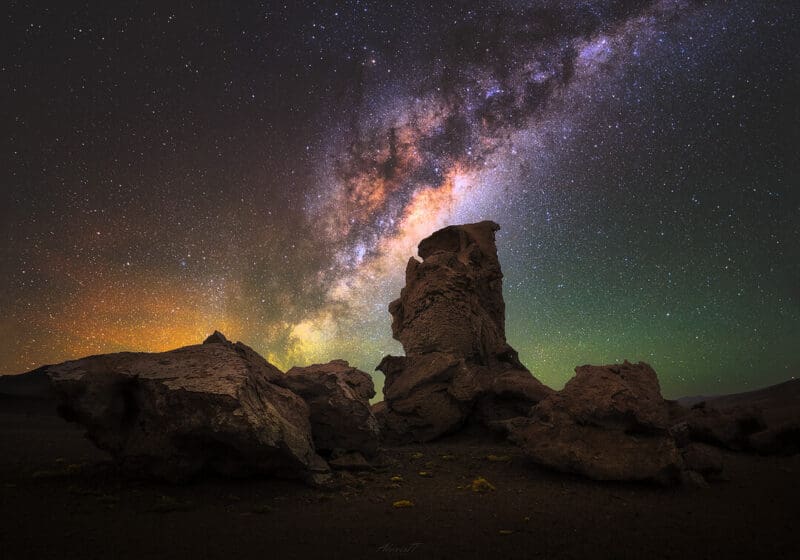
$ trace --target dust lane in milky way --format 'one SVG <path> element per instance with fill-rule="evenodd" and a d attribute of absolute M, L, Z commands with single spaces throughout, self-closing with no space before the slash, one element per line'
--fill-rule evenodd
<path fill-rule="evenodd" d="M 7 68 L 14 117 L 5 203 L 4 291 L 0 371 L 10 372 L 97 352 L 164 349 L 197 342 L 215 327 L 252 345 L 281 367 L 342 357 L 369 371 L 385 353 L 403 351 L 391 338 L 387 305 L 401 289 L 405 264 L 421 238 L 446 224 L 491 219 L 503 225 L 497 240 L 505 275 L 509 339 L 538 378 L 559 387 L 580 363 L 643 359 L 655 365 L 667 394 L 740 390 L 795 376 L 798 362 L 790 347 L 800 333 L 797 203 L 797 70 L 796 7 L 786 4 L 609 1 L 570 4 L 501 2 L 427 8 L 413 1 L 402 7 L 350 1 L 328 8 L 241 8 L 208 12 L 100 8 L 75 11 L 17 8 L 9 20 L 13 59 Z"/>

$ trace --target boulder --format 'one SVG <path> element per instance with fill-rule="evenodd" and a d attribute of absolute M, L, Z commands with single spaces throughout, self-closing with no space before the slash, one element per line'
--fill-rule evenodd
<path fill-rule="evenodd" d="M 374 456 L 378 450 L 380 435 L 379 425 L 372 412 L 369 400 L 375 395 L 374 385 L 371 377 L 366 373 L 350 366 L 346 360 L 335 360 L 325 364 L 317 364 L 305 367 L 294 367 L 275 382 L 300 396 L 310 408 L 310 418 L 315 446 L 319 452 L 328 455 L 337 450 L 356 451 L 368 456 Z"/>
<path fill-rule="evenodd" d="M 325 477 L 327 465 L 314 451 L 308 405 L 298 395 L 274 382 L 284 375 L 245 344 L 232 344 L 216 332 L 202 345 L 189 346 L 162 353 L 119 353 L 94 356 L 47 367 L 46 371 L 60 402 L 59 410 L 64 417 L 85 427 L 88 437 L 123 466 L 136 472 L 179 481 L 206 470 L 228 475 L 262 474 L 316 480 Z"/>
<path fill-rule="evenodd" d="M 742 393 L 708 397 L 691 397 L 679 399 L 672 408 L 672 417 L 677 426 L 684 426 L 688 439 L 732 450 L 765 454 L 791 455 L 800 452 L 800 380 L 791 380 L 780 384 Z"/>
<path fill-rule="evenodd" d="M 437 353 L 414 358 L 386 356 L 376 368 L 385 374 L 383 407 L 377 414 L 386 440 L 398 442 L 419 441 L 428 441 L 457 429 L 463 423 L 467 413 L 466 404 L 458 401 L 450 392 L 457 370 L 461 364 L 458 360 L 446 354 Z"/>
<path fill-rule="evenodd" d="M 750 449 L 750 437 L 766 428 L 766 424 L 759 408 L 752 406 L 737 406 L 726 409 L 709 406 L 704 402 L 700 402 L 683 414 L 680 421 L 685 423 L 688 429 L 689 437 L 692 441 L 702 442 L 737 451 Z"/>
<path fill-rule="evenodd" d="M 377 413 L 387 439 L 397 441 L 428 441 L 457 430 L 468 422 L 487 426 L 528 412 L 530 408 L 550 392 L 520 363 L 516 351 L 506 342 L 504 320 L 505 307 L 502 293 L 502 273 L 493 236 L 500 227 L 493 222 L 485 221 L 479 223 L 445 227 L 419 243 L 418 252 L 423 261 L 411 258 L 406 269 L 406 284 L 397 300 L 390 303 L 393 337 L 402 343 L 406 356 L 386 356 L 376 368 L 385 374 L 384 403 Z"/>
<path fill-rule="evenodd" d="M 677 442 L 670 431 L 669 404 L 662 398 L 656 373 L 645 363 L 632 364 L 626 361 L 622 364 L 602 366 L 583 366 L 576 368 L 576 376 L 566 384 L 563 390 L 549 395 L 534 407 L 530 417 L 507 423 L 510 439 L 522 447 L 527 457 L 537 463 L 557 470 L 579 474 L 598 480 L 645 480 L 666 483 L 680 482 L 685 479 L 686 466 Z"/>

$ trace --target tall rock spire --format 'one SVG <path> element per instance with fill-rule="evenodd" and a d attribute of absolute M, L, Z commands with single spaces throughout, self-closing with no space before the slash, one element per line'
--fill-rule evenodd
<path fill-rule="evenodd" d="M 422 261 L 411 257 L 406 268 L 406 284 L 397 300 L 390 304 L 393 335 L 403 345 L 406 357 L 387 356 L 377 368 L 387 374 L 384 389 L 385 403 L 379 409 L 390 437 L 393 432 L 402 440 L 428 440 L 455 430 L 471 419 L 485 424 L 524 413 L 549 391 L 524 368 L 505 338 L 505 307 L 502 292 L 502 273 L 493 236 L 500 226 L 490 220 L 472 224 L 450 226 L 436 232 L 419 243 L 418 251 Z"/>

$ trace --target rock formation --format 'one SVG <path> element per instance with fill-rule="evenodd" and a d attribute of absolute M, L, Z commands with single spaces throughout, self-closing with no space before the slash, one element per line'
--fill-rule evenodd
<path fill-rule="evenodd" d="M 471 424 L 505 431 L 535 463 L 600 480 L 688 481 L 700 484 L 723 469 L 721 456 L 714 446 L 768 453 L 796 453 L 800 448 L 800 421 L 797 404 L 800 384 L 794 382 L 746 394 L 723 397 L 688 408 L 662 398 L 656 373 L 646 363 L 580 367 L 562 391 L 555 392 L 538 382 L 520 362 L 516 352 L 506 341 L 502 277 L 494 237 L 499 225 L 489 221 L 443 228 L 418 244 L 421 261 L 411 257 L 406 268 L 406 285 L 390 307 L 393 336 L 402 343 L 406 356 L 385 356 L 377 368 L 385 374 L 384 401 L 369 407 L 375 392 L 371 377 L 342 360 L 292 369 L 285 375 L 247 345 L 231 342 L 216 331 L 201 344 L 161 353 L 123 353 L 94 356 L 42 368 L 4 384 L 9 392 L 58 396 L 62 416 L 85 426 L 89 438 L 127 468 L 176 481 L 207 470 L 228 475 L 265 474 L 322 482 L 331 476 L 328 462 L 337 470 L 361 470 L 373 468 L 366 459 L 378 455 L 380 438 L 392 443 L 429 441 Z M 771 410 L 767 423 L 760 408 Z"/>
<path fill-rule="evenodd" d="M 791 380 L 781 384 L 743 393 L 714 397 L 692 397 L 680 400 L 672 408 L 673 420 L 683 426 L 689 439 L 732 450 L 768 454 L 792 455 L 800 452 L 800 380 Z"/>
<path fill-rule="evenodd" d="M 622 364 L 603 366 L 583 366 L 576 368 L 576 376 L 566 384 L 563 390 L 550 395 L 534 407 L 529 418 L 515 420 L 508 423 L 511 440 L 523 448 L 527 456 L 535 462 L 559 470 L 579 474 L 598 480 L 649 480 L 664 483 L 676 482 L 695 476 L 694 469 L 710 475 L 717 471 L 721 460 L 714 451 L 703 448 L 680 449 L 680 443 L 672 433 L 668 401 L 662 398 L 656 373 L 646 363 L 632 364 L 626 361 Z M 688 468 L 685 454 L 693 467 Z"/>
<path fill-rule="evenodd" d="M 480 223 L 445 227 L 419 243 L 418 251 L 422 261 L 410 258 L 406 270 L 406 283 L 399 298 L 390 304 L 393 336 L 404 345 L 405 357 L 386 356 L 377 368 L 385 374 L 384 403 L 374 408 L 389 441 L 428 441 L 458 429 L 470 420 L 488 426 L 495 422 L 524 414 L 550 391 L 530 374 L 519 361 L 515 350 L 506 342 L 504 319 L 505 309 L 502 291 L 502 276 L 493 233 L 500 228 L 496 223 L 485 221 Z"/>
<path fill-rule="evenodd" d="M 427 306 L 408 297 L 392 304 L 398 325 L 396 333 L 416 349 L 407 357 L 386 356 L 380 366 L 387 373 L 386 400 L 370 409 L 369 400 L 375 394 L 371 377 L 339 359 L 282 373 L 244 343 L 232 343 L 217 331 L 202 344 L 162 353 L 110 353 L 38 369 L 30 375 L 47 377 L 60 402 L 60 410 L 66 418 L 83 424 L 89 438 L 126 468 L 176 481 L 206 470 L 229 475 L 261 473 L 320 482 L 330 479 L 329 465 L 315 451 L 330 459 L 330 467 L 352 471 L 372 468 L 363 456 L 374 457 L 378 450 L 380 417 L 393 440 L 428 440 L 458 428 L 471 419 L 505 429 L 531 460 L 558 470 L 576 473 L 600 480 L 686 481 L 704 485 L 704 478 L 723 471 L 721 455 L 713 446 L 769 453 L 797 453 L 796 404 L 772 408 L 768 427 L 758 406 L 742 404 L 732 395 L 734 405 L 695 404 L 691 409 L 663 399 L 655 371 L 646 364 L 576 367 L 576 376 L 558 393 L 545 388 L 521 367 L 502 336 L 502 316 L 484 309 L 479 296 L 469 304 L 478 307 L 473 318 L 462 311 L 472 295 L 469 285 L 499 290 L 499 286 L 475 281 L 484 271 L 453 278 L 448 285 L 441 278 L 460 270 L 456 264 L 444 270 L 432 266 L 429 286 L 439 286 L 430 293 L 412 282 L 416 294 L 429 293 Z M 474 325 L 461 333 L 460 343 L 447 339 L 421 350 L 423 340 L 413 331 L 415 314 L 424 316 L 443 293 L 451 297 L 465 324 Z M 467 262 L 485 263 L 482 245 L 471 238 L 483 225 L 470 226 L 459 245 L 459 255 L 480 253 Z M 446 251 L 425 251 L 426 262 L 409 265 L 414 270 L 428 261 L 453 263 Z M 436 331 L 433 315 L 422 323 Z M 502 310 L 502 299 L 485 298 Z M 463 333 L 472 332 L 475 336 L 469 345 Z M 491 321 L 494 324 L 484 329 L 481 321 Z M 446 321 L 446 311 L 440 311 L 439 320 Z"/>
<path fill-rule="evenodd" d="M 372 378 L 364 372 L 352 367 L 345 360 L 335 360 L 325 364 L 318 364 L 305 367 L 294 367 L 276 382 L 299 395 L 309 406 L 313 438 L 317 451 L 328 456 L 335 452 L 355 451 L 368 456 L 374 456 L 378 450 L 380 434 L 378 423 L 372 413 L 369 401 L 375 394 Z"/>
<path fill-rule="evenodd" d="M 278 384 L 284 375 L 254 351 L 241 343 L 232 344 L 216 332 L 205 343 L 161 353 L 122 353 L 94 356 L 47 367 L 46 372 L 60 401 L 60 411 L 65 418 L 79 423 L 86 428 L 88 437 L 100 448 L 107 451 L 124 467 L 171 480 L 180 480 L 206 470 L 229 475 L 263 474 L 317 480 L 324 476 L 329 467 L 314 451 L 308 406 L 301 397 Z"/>
<path fill-rule="evenodd" d="M 795 412 L 794 418 L 770 418 L 759 405 L 739 405 L 728 407 L 715 406 L 713 402 L 701 401 L 687 410 L 677 408 L 673 413 L 678 424 L 684 427 L 690 440 L 736 451 L 752 452 L 767 455 L 775 454 L 782 455 L 790 455 L 800 452 L 800 416 Z"/>
<path fill-rule="evenodd" d="M 750 446 L 749 440 L 750 436 L 765 429 L 766 425 L 761 411 L 755 407 L 739 407 L 723 410 L 708 406 L 704 401 L 694 406 L 680 417 L 681 422 L 685 423 L 689 439 L 737 451 L 748 450 Z"/>

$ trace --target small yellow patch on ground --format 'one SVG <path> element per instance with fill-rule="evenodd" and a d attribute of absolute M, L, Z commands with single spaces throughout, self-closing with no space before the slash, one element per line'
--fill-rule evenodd
<path fill-rule="evenodd" d="M 483 477 L 478 477 L 471 482 L 471 488 L 473 492 L 479 493 L 496 490 L 495 486 Z"/>
<path fill-rule="evenodd" d="M 506 462 L 510 461 L 511 458 L 509 456 L 505 455 L 500 456 L 491 454 L 487 456 L 486 455 L 486 459 L 491 462 Z"/>
<path fill-rule="evenodd" d="M 408 500 L 401 500 L 393 502 L 393 507 L 398 508 L 407 508 L 414 507 L 414 503 L 412 501 Z"/>

